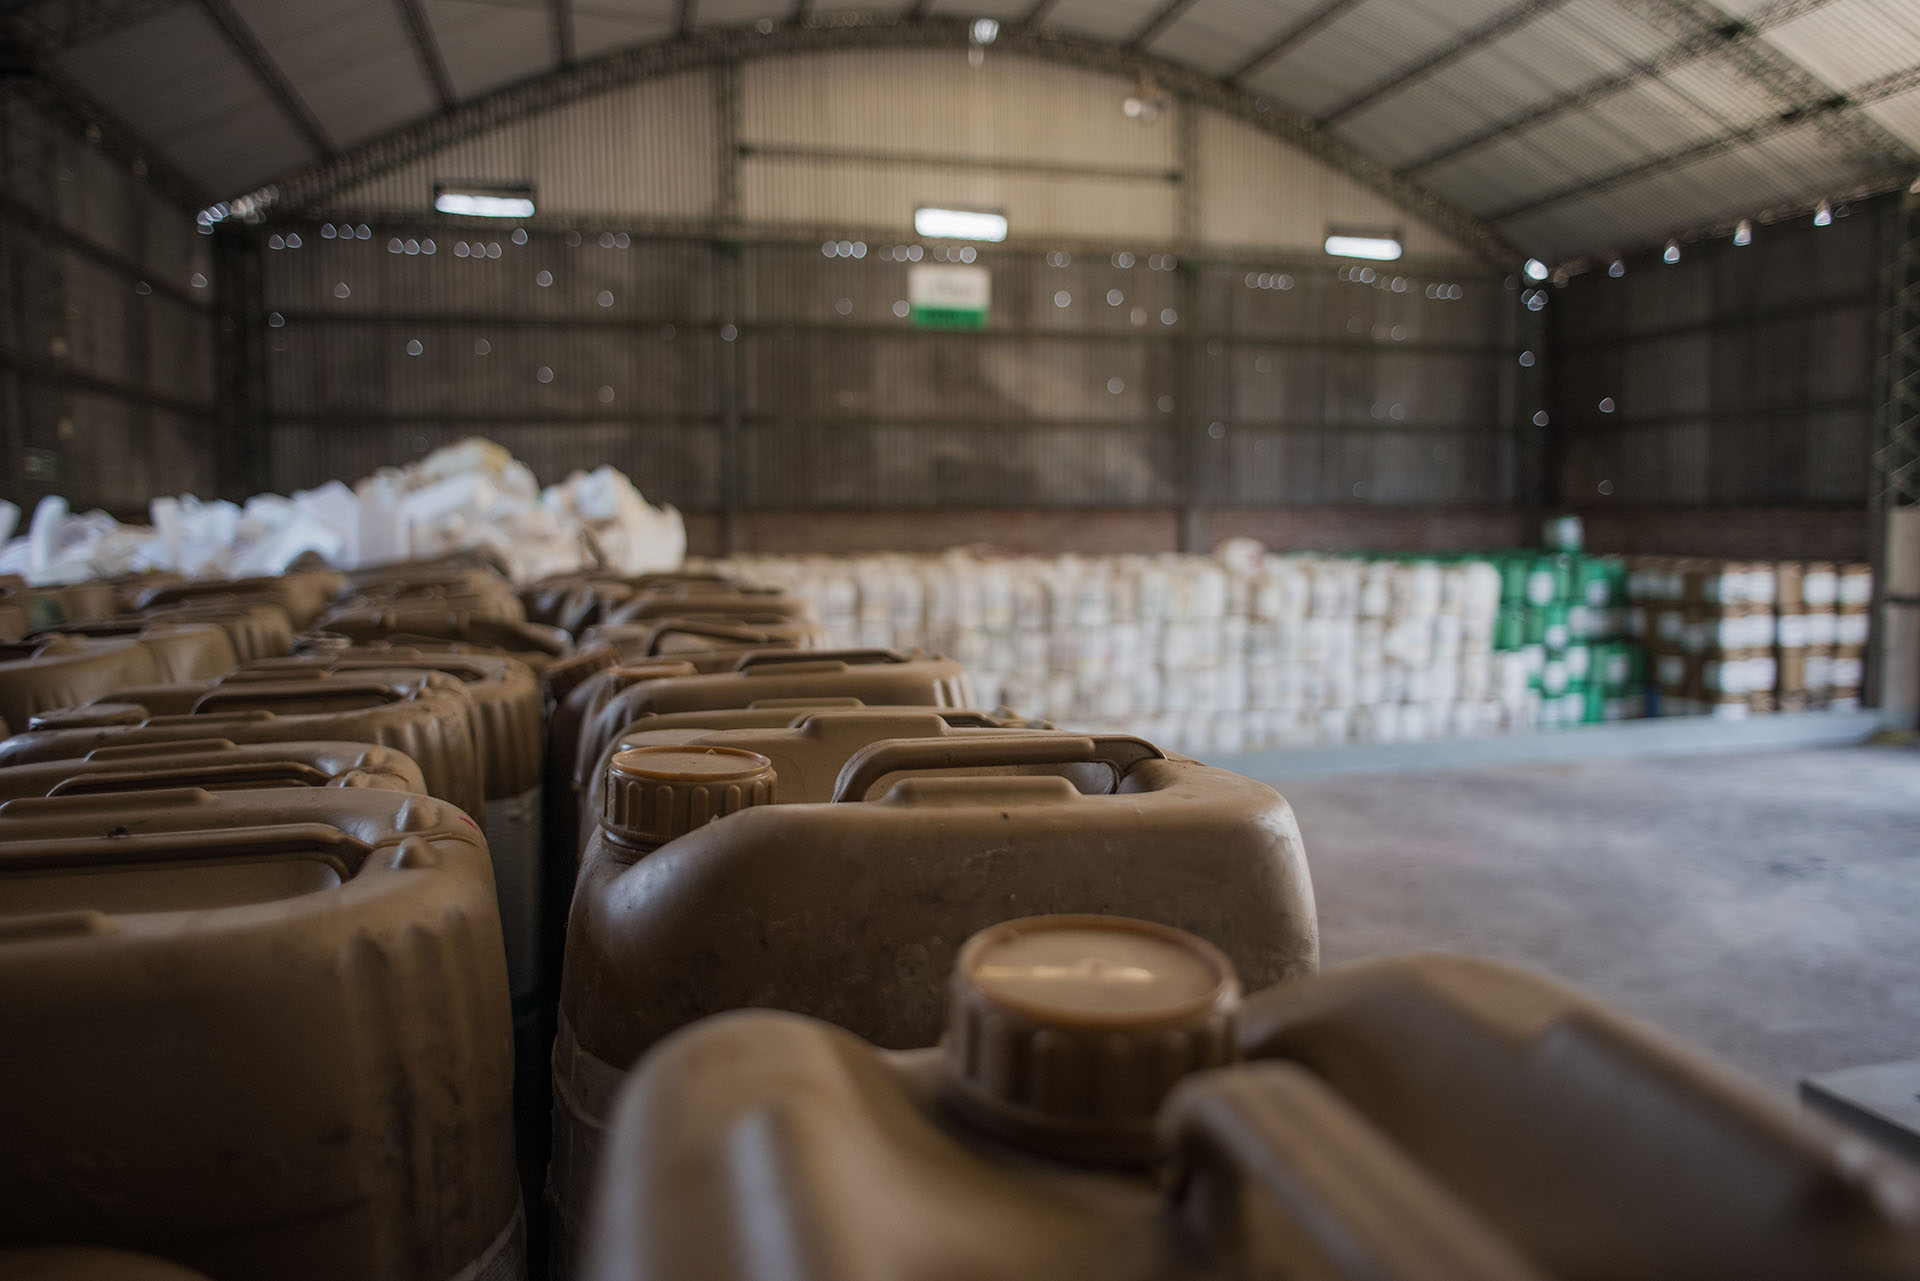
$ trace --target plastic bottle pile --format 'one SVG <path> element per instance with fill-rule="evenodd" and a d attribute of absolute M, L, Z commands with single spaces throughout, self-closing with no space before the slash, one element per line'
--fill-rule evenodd
<path fill-rule="evenodd" d="M 1254 554 L 1231 546 L 1219 556 L 992 558 L 972 555 L 738 558 L 716 563 L 720 569 L 772 582 L 817 602 L 831 644 L 933 649 L 966 663 L 984 703 L 1012 705 L 1075 728 L 1137 732 L 1186 752 L 1221 753 L 1255 748 L 1415 741 L 1528 730 L 1540 720 L 1540 699 L 1521 655 L 1494 652 L 1502 576 L 1487 558 L 1377 558 Z"/>
<path fill-rule="evenodd" d="M 596 565 L 631 574 L 675 568 L 686 553 L 685 531 L 678 511 L 650 507 L 625 475 L 606 465 L 542 490 L 531 471 L 495 443 L 475 438 L 430 453 L 414 464 L 384 468 L 350 486 L 337 482 L 287 496 L 262 493 L 241 504 L 183 496 L 152 499 L 149 525 L 123 524 L 104 512 L 72 513 L 66 500 L 53 495 L 39 502 L 24 535 L 13 538 L 21 513 L 15 505 L 0 501 L 0 573 L 42 586 L 157 572 L 238 578 L 282 573 L 305 555 L 344 569 L 479 550 L 516 582 Z"/>
<path fill-rule="evenodd" d="M 590 573 L 515 588 L 475 557 L 243 580 L 165 576 L 0 594 L 0 621 L 30 632 L 0 654 L 0 1273 L 71 1281 L 764 1281 L 808 1277 L 1920 1278 L 1920 1176 L 1552 981 L 1457 956 L 1390 958 L 1323 972 L 1306 854 L 1287 803 L 1267 786 L 1126 733 L 1076 733 L 1009 711 L 983 712 L 964 664 L 934 653 L 830 648 L 813 601 L 775 586 L 697 573 Z M 1378 629 L 1379 665 L 1411 679 L 1489 652 L 1496 595 L 1486 564 L 1140 563 L 1131 577 L 1009 574 L 1095 632 L 1139 622 L 1143 585 L 1194 604 L 1177 638 L 1232 614 L 1234 582 L 1266 638 Z"/>

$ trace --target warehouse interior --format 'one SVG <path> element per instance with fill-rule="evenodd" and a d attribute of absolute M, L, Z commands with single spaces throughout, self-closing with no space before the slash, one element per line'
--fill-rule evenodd
<path fill-rule="evenodd" d="M 1297 822 L 1317 965 L 1344 973 L 1438 949 L 1549 976 L 1756 1081 L 1769 1135 L 1817 1115 L 1896 1161 L 1920 1160 L 1920 939 L 1910 925 L 1912 818 L 1920 799 L 1920 12 L 1907 0 L 51 0 L 0 0 L 0 629 L 0 715 L 0 851 L 55 831 L 44 735 L 93 725 L 253 703 L 231 689 L 183 701 L 146 679 L 39 687 L 42 647 L 216 621 L 195 611 L 284 606 L 289 639 L 236 655 L 215 684 L 313 659 L 339 680 L 436 655 L 531 667 L 536 863 L 566 854 L 523 953 L 494 854 L 510 982 L 540 953 L 544 988 L 512 991 L 515 1026 L 514 1084 L 609 1102 L 628 1063 L 603 1064 L 567 994 L 594 851 L 620 846 L 613 747 L 667 750 L 612 714 L 591 653 L 649 688 L 758 663 L 957 664 L 923 698 L 805 687 L 829 713 L 906 704 L 972 709 L 939 733 L 1076 735 L 1093 757 L 992 758 L 989 775 L 1112 767 L 1114 800 L 1129 787 L 1115 742 L 1278 790 Z M 519 1226 L 486 1246 L 502 1277 L 921 1276 L 794 1173 L 848 1159 L 824 1120 L 778 1160 L 736 1153 L 739 1202 L 690 1180 L 682 1217 L 745 1236 L 756 1214 L 821 1214 L 821 1245 L 773 1235 L 723 1266 L 665 1210 L 586 1217 L 674 1167 L 593 1155 L 619 1131 L 596 1116 L 591 1143 L 525 1121 L 548 1097 L 513 1095 Z M 1674 1272 L 1664 1228 L 1606 1260 L 1525 1224 L 1568 1221 L 1514 1194 L 1511 1227 L 1467 1170 L 1388 1123 L 1409 1092 L 1367 1117 L 1536 1273 L 1405 1260 L 1378 1276 L 1920 1275 L 1920 1209 L 1875 1238 L 1715 1233 Z M 34 1195 L 0 1219 L 0 1277 L 185 1277 L 8 1253 L 9 1247 L 132 1246 L 217 1279 L 288 1275 L 289 1257 Z M 893 1052 L 932 1045 L 898 1009 L 867 1026 L 853 995 L 785 1005 L 743 977 L 741 1005 L 813 1013 Z M 991 1258 L 953 1240 L 941 1275 L 1052 1276 L 1093 1265 L 1056 1242 Z M 400 1265 L 361 1240 L 312 1275 L 484 1276 L 466 1245 Z M 835 953 L 842 970 L 942 982 L 971 927 L 888 956 Z M 1472 975 L 1433 982 L 1479 1011 L 1550 1005 Z M 795 878 L 750 953 L 802 916 L 850 938 Z M 691 719 L 666 691 L 653 715 L 731 740 L 787 720 Z M 719 840 L 761 784 L 733 779 L 723 818 L 667 844 Z M 1151 919 L 1209 937 L 1174 886 Z M 644 1133 L 685 1142 L 663 1083 Z M 1722 1182 L 1758 1168 L 1694 1139 Z M 877 883 L 848 894 L 872 920 L 895 910 Z M 1056 886 L 1029 911 L 1093 911 Z M 482 828 L 497 846 L 506 802 L 489 789 Z M 425 757 L 418 791 L 480 813 L 437 782 Z M 0 908 L 0 942 L 43 935 Z M 0 1153 L 0 1193 L 35 1180 Z"/>

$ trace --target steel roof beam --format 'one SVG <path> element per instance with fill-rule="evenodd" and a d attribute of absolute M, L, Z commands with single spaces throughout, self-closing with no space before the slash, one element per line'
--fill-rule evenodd
<path fill-rule="evenodd" d="M 214 23 L 269 96 L 314 151 L 325 158 L 336 154 L 336 149 L 320 124 L 254 33 L 228 0 L 200 0 L 201 8 Z"/>
<path fill-rule="evenodd" d="M 291 170 L 274 179 L 281 210 L 314 209 L 333 194 L 454 143 L 496 130 L 533 114 L 658 76 L 781 55 L 848 49 L 966 48 L 972 20 L 938 17 L 914 21 L 899 15 L 834 13 L 763 33 L 752 27 L 701 28 L 688 37 L 645 43 L 509 86 L 372 139 L 342 156 Z M 995 51 L 1128 78 L 1149 71 L 1164 89 L 1187 103 L 1214 110 L 1276 138 L 1345 173 L 1419 219 L 1440 229 L 1491 263 L 1509 264 L 1518 254 L 1487 222 L 1392 174 L 1390 170 L 1302 116 L 1192 67 L 1069 32 L 1018 24 L 1002 27 Z"/>
<path fill-rule="evenodd" d="M 1020 21 L 1022 25 L 1033 26 L 1043 21 L 1048 12 L 1052 9 L 1057 0 L 1035 0 L 1021 17 Z M 925 16 L 924 12 L 916 16 Z"/>
<path fill-rule="evenodd" d="M 686 36 L 693 30 L 696 16 L 697 0 L 678 0 L 676 28 L 679 35 Z"/>
<path fill-rule="evenodd" d="M 571 0 L 549 0 L 552 26 L 555 61 L 559 67 L 573 66 L 575 59 L 574 27 Z"/>
<path fill-rule="evenodd" d="M 1276 36 L 1226 75 L 1224 79 L 1230 82 L 1239 82 L 1253 71 L 1284 54 L 1322 28 L 1358 5 L 1363 0 L 1328 0 L 1323 6 L 1302 18 Z"/>
<path fill-rule="evenodd" d="M 1507 222 L 1571 200 L 1612 189 L 1663 172 L 1689 165 L 1746 146 L 1750 146 L 1805 125 L 1818 126 L 1823 118 L 1920 88 L 1920 66 L 1892 73 L 1807 110 L 1783 112 L 1709 138 L 1620 167 L 1483 215 L 1492 223 Z"/>
<path fill-rule="evenodd" d="M 424 11 L 421 0 L 393 0 L 423 74 L 432 87 L 442 109 L 451 108 L 456 98 L 443 57 Z"/>
<path fill-rule="evenodd" d="M 1126 47 L 1137 49 L 1148 44 L 1176 20 L 1196 0 L 1169 0 L 1153 14 L 1122 42 Z"/>
<path fill-rule="evenodd" d="M 1586 107 L 1622 91 L 1720 52 L 1728 45 L 1750 42 L 1767 30 L 1831 4 L 1836 0 L 1782 0 L 1755 12 L 1743 23 L 1707 31 L 1696 31 L 1653 56 L 1503 118 L 1401 165 L 1395 173 L 1406 179 L 1498 143 L 1511 136 Z"/>
<path fill-rule="evenodd" d="M 1522 2 L 1477 27 L 1459 33 L 1456 38 L 1413 63 L 1397 69 L 1322 113 L 1323 124 L 1330 126 L 1395 94 L 1403 92 L 1448 66 L 1565 5 L 1569 0 L 1522 0 Z"/>
<path fill-rule="evenodd" d="M 1763 41 L 1727 42 L 1719 52 L 1733 72 L 1779 102 L 1786 113 L 1811 113 L 1819 129 L 1849 156 L 1870 167 L 1914 158 L 1914 152 L 1870 118 L 1856 111 L 1829 110 L 1838 91 Z M 1622 7 L 1656 28 L 1683 33 L 1713 32 L 1726 29 L 1729 21 L 1718 10 L 1704 7 L 1696 0 L 1616 0 Z"/>
<path fill-rule="evenodd" d="M 0 20 L 15 30 L 17 37 L 47 55 L 54 55 L 183 6 L 189 0 L 44 0 L 40 3 L 22 3 L 0 15 Z"/>

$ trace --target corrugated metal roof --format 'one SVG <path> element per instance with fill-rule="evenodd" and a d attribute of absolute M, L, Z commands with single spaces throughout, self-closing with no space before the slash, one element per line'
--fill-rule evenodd
<path fill-rule="evenodd" d="M 697 28 L 832 26 L 849 13 L 1034 21 L 1065 36 L 1123 45 L 1146 31 L 1146 55 L 1186 65 L 1270 100 L 1275 111 L 1317 119 L 1364 156 L 1482 219 L 1527 252 L 1550 258 L 1646 243 L 1758 204 L 1794 204 L 1920 167 L 1920 6 L 1913 0 L 1581 0 L 1041 0 L 694 0 L 688 12 L 680 0 L 417 0 L 431 47 L 418 48 L 394 0 L 228 0 L 267 64 L 187 0 L 146 0 L 74 10 L 68 0 L 38 0 L 9 21 L 86 91 L 146 133 L 157 150 L 217 193 L 235 193 L 316 161 L 315 144 L 341 148 L 433 118 L 440 109 L 432 62 L 443 66 L 456 105 L 563 66 L 562 30 L 570 27 L 573 57 L 584 62 L 676 34 L 685 13 Z M 811 91 L 796 81 L 794 107 L 804 110 Z M 933 127 L 904 107 L 891 115 Z M 1061 140 L 1074 153 L 1088 140 Z"/>

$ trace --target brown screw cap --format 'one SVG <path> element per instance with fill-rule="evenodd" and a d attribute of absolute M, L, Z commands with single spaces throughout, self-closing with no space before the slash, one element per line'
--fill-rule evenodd
<path fill-rule="evenodd" d="M 1054 914 L 1005 922 L 977 933 L 961 948 L 950 983 L 950 1008 L 944 1046 L 944 1094 L 970 1122 L 1011 1142 L 1050 1155 L 1084 1162 L 1140 1162 L 1154 1155 L 1154 1117 L 1167 1093 L 1184 1075 L 1232 1062 L 1240 986 L 1229 961 L 1214 945 L 1177 929 L 1129 917 Z"/>
<path fill-rule="evenodd" d="M 771 761 L 756 752 L 724 747 L 654 746 L 629 749 L 615 755 L 610 763 L 601 824 L 608 838 L 621 845 L 643 848 L 658 847 L 717 818 L 772 801 L 775 776 Z"/>

